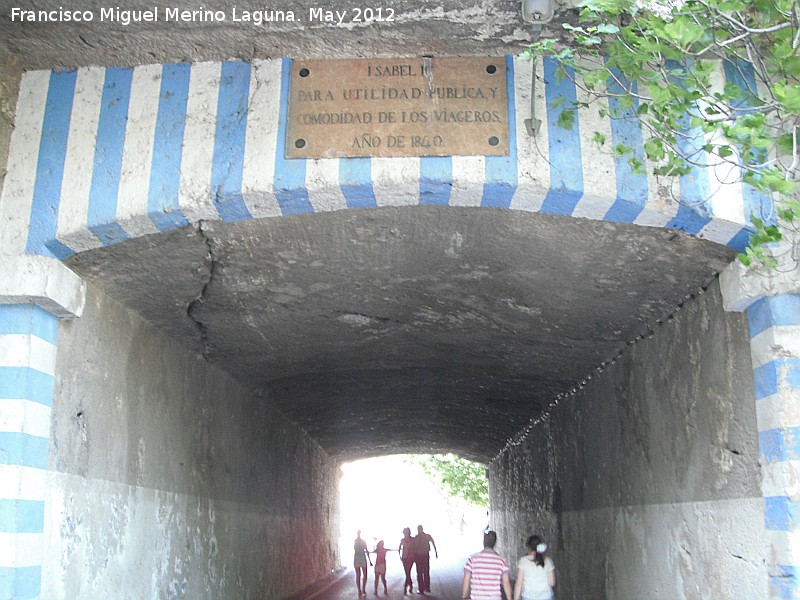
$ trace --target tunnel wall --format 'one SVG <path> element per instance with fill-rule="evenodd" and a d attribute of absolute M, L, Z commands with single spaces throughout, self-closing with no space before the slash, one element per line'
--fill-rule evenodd
<path fill-rule="evenodd" d="M 338 567 L 338 468 L 314 441 L 270 407 L 268 403 L 196 354 L 177 345 L 143 320 L 91 286 L 82 318 L 61 323 L 53 407 L 41 597 L 68 600 L 105 598 L 280 599 L 298 590 Z"/>
<path fill-rule="evenodd" d="M 531 533 L 539 533 L 550 543 L 557 570 L 558 599 L 714 598 L 719 599 L 766 598 L 768 582 L 763 500 L 761 492 L 758 440 L 746 318 L 723 311 L 717 284 L 687 304 L 650 337 L 628 347 L 612 364 L 554 407 L 549 418 L 532 426 L 528 435 L 508 445 L 490 467 L 492 524 L 498 530 L 504 556 L 515 562 L 525 551 L 524 542 Z"/>

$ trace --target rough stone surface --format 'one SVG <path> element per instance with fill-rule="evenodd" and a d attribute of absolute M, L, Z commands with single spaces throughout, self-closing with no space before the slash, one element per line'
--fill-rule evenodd
<path fill-rule="evenodd" d="M 86 286 L 82 279 L 55 258 L 31 255 L 23 256 L 5 254 L 0 247 L 0 263 L 4 269 L 0 280 L 0 304 L 36 304 L 60 318 L 73 318 L 81 315 L 85 301 Z"/>
<path fill-rule="evenodd" d="M 0 45 L 0 190 L 5 179 L 11 133 L 14 125 L 14 112 L 18 94 L 21 71 L 17 57 L 11 54 Z"/>
<path fill-rule="evenodd" d="M 729 251 L 676 232 L 492 209 L 410 207 L 307 215 L 236 223 L 204 223 L 201 232 L 188 229 L 76 255 L 68 264 L 157 325 L 264 395 L 339 460 L 393 453 L 451 451 L 487 463 L 527 420 L 638 336 L 643 335 L 730 260 Z"/>
<path fill-rule="evenodd" d="M 81 10 L 92 11 L 95 20 L 88 23 L 36 23 L 11 21 L 11 5 L 5 6 L 0 15 L 0 38 L 11 52 L 19 56 L 24 68 L 74 67 L 92 65 L 121 66 L 167 62 L 270 58 L 311 58 L 436 55 L 440 56 L 517 54 L 530 40 L 530 29 L 522 20 L 519 0 L 445 0 L 435 3 L 412 0 L 398 0 L 374 4 L 345 0 L 332 5 L 309 0 L 279 0 L 267 4 L 253 0 L 241 0 L 235 3 L 217 1 L 185 0 L 179 3 L 132 0 L 119 7 L 133 12 L 160 7 L 159 22 L 124 24 L 120 21 L 100 21 L 101 8 L 116 6 L 97 0 L 85 0 L 79 4 Z M 164 8 L 176 6 L 189 11 L 201 9 L 223 10 L 225 21 L 209 19 L 199 15 L 193 20 L 166 22 Z M 257 25 L 252 22 L 234 21 L 234 6 L 240 19 L 245 13 L 259 10 L 273 16 L 279 11 L 293 11 L 296 21 L 272 21 Z M 308 18 L 311 7 L 343 12 L 343 20 L 332 23 Z M 77 7 L 55 0 L 39 0 L 16 6 L 20 8 L 52 10 Z M 357 8 L 383 8 L 381 17 L 388 18 L 393 10 L 394 21 L 358 21 Z M 560 25 L 551 25 L 553 35 L 559 35 Z"/>
<path fill-rule="evenodd" d="M 338 566 L 338 468 L 317 443 L 252 391 L 171 339 L 90 285 L 86 309 L 81 319 L 62 321 L 53 412 L 42 587 L 42 598 L 71 600 L 106 598 L 174 598 L 213 599 L 226 598 L 279 599 L 301 589 Z"/>
<path fill-rule="evenodd" d="M 758 462 L 757 431 L 746 319 L 741 315 L 724 312 L 717 284 L 706 294 L 686 303 L 673 320 L 656 330 L 654 337 L 637 343 L 575 395 L 564 399 L 547 420 L 536 426 L 521 444 L 513 447 L 490 466 L 493 521 L 504 543 L 503 552 L 510 558 L 523 554 L 524 539 L 533 532 L 542 532 L 552 547 L 558 570 L 559 598 L 627 599 L 656 598 L 763 598 L 767 596 L 766 548 Z"/>

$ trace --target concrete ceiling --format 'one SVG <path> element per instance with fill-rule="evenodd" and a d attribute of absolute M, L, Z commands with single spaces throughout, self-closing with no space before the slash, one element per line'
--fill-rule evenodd
<path fill-rule="evenodd" d="M 67 264 L 167 332 L 262 393 L 311 434 L 332 455 L 343 460 L 389 453 L 453 451 L 486 463 L 558 394 L 567 391 L 636 337 L 645 333 L 731 260 L 731 251 L 678 232 L 494 209 L 439 207 L 406 207 L 314 214 L 236 223 L 212 223 L 140 239 L 74 256 Z"/>
<path fill-rule="evenodd" d="M 177 3 L 148 0 L 129 0 L 120 6 L 131 11 L 159 8 L 159 22 L 124 24 L 118 21 L 100 21 L 101 10 L 116 4 L 97 0 L 83 0 L 79 3 L 66 3 L 61 0 L 31 0 L 21 3 L 0 0 L 0 36 L 9 51 L 17 56 L 22 68 L 74 67 L 91 65 L 116 66 L 187 61 L 269 58 L 323 58 L 379 56 L 491 56 L 518 53 L 530 39 L 530 28 L 521 20 L 520 0 L 392 0 L 384 3 L 366 4 L 358 0 L 341 0 L 334 4 L 321 3 L 314 0 L 277 0 L 267 3 L 255 0 L 240 0 L 236 3 L 198 0 L 183 0 Z M 14 6 L 28 10 L 57 10 L 61 7 L 72 8 L 76 6 L 95 15 L 90 23 L 61 22 L 53 23 L 11 21 L 11 10 Z M 201 9 L 224 11 L 225 20 L 166 21 L 168 6 L 190 11 Z M 234 20 L 234 6 L 240 19 L 247 11 L 292 11 L 297 21 L 253 23 Z M 345 16 L 341 24 L 309 20 L 312 7 L 341 11 Z M 394 16 L 392 21 L 353 22 L 358 14 L 355 8 L 383 7 L 382 17 Z M 557 34 L 561 31 L 558 21 L 563 20 L 562 13 L 550 28 Z"/>

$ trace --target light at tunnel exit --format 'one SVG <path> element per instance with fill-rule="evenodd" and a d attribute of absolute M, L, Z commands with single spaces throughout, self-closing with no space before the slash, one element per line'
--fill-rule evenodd
<path fill-rule="evenodd" d="M 452 548 L 473 547 L 480 549 L 483 529 L 487 524 L 487 509 L 470 504 L 460 499 L 448 496 L 408 454 L 366 459 L 343 464 L 340 485 L 340 545 L 341 559 L 344 566 L 353 567 L 353 542 L 359 529 L 370 550 L 383 539 L 386 547 L 396 550 L 404 527 L 409 527 L 415 536 L 417 525 L 423 525 L 426 532 L 432 535 L 441 554 Z"/>

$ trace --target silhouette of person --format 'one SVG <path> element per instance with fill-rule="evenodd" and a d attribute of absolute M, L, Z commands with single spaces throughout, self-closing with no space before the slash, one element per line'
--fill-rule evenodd
<path fill-rule="evenodd" d="M 382 582 L 385 596 L 388 593 L 386 579 L 386 571 L 387 567 L 386 562 L 386 556 L 388 551 L 391 550 L 385 548 L 383 540 L 379 540 L 374 551 L 376 558 L 374 565 L 374 595 L 378 594 L 379 579 Z"/>
<path fill-rule="evenodd" d="M 414 538 L 412 538 L 410 528 L 407 527 L 402 530 L 404 535 L 399 544 L 398 550 L 405 572 L 404 595 L 408 592 L 413 593 L 413 582 L 411 574 L 411 570 L 414 563 L 414 555 L 413 544 Z"/>
<path fill-rule="evenodd" d="M 422 525 L 418 525 L 417 529 L 418 533 L 413 539 L 414 557 L 416 565 L 418 588 L 418 593 L 423 594 L 430 591 L 430 547 L 432 544 L 437 558 L 438 558 L 438 551 L 432 536 L 425 532 Z"/>
<path fill-rule="evenodd" d="M 470 556 L 464 568 L 464 576 L 462 582 L 462 600 L 501 600 L 501 588 L 507 598 L 511 598 L 510 571 L 508 564 L 494 549 L 497 539 L 495 531 L 490 531 L 484 535 L 483 550 Z"/>
<path fill-rule="evenodd" d="M 367 581 L 367 561 L 372 566 L 372 562 L 367 547 L 366 541 L 361 538 L 361 530 L 358 530 L 356 539 L 354 541 L 354 564 L 358 593 L 359 597 L 366 594 L 365 590 Z"/>

